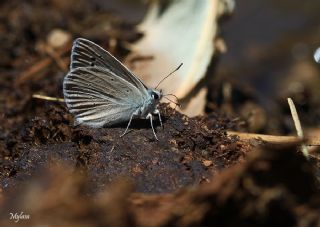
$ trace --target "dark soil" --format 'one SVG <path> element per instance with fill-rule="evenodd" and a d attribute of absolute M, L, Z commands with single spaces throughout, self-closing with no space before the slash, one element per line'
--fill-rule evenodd
<path fill-rule="evenodd" d="M 159 141 L 155 140 L 148 120 L 136 120 L 132 125 L 132 130 L 122 138 L 118 137 L 125 130 L 125 124 L 116 128 L 91 129 L 86 127 L 72 127 L 72 117 L 64 106 L 56 103 L 48 103 L 44 105 L 43 101 L 33 101 L 35 106 L 42 106 L 43 111 L 23 125 L 4 136 L 1 141 L 3 162 L 1 164 L 1 178 L 0 183 L 3 189 L 7 190 L 11 187 L 15 187 L 43 168 L 49 167 L 51 162 L 62 161 L 68 163 L 68 165 L 89 176 L 92 181 L 92 192 L 99 191 L 114 179 L 122 175 L 131 177 L 134 181 L 136 190 L 140 192 L 171 192 L 188 185 L 197 185 L 203 182 L 209 181 L 210 177 L 222 169 L 238 162 L 244 155 L 244 150 L 236 137 L 230 138 L 226 136 L 226 129 L 230 121 L 217 118 L 215 120 L 202 118 L 190 119 L 163 105 L 161 107 L 164 120 L 164 128 L 156 127 Z"/>

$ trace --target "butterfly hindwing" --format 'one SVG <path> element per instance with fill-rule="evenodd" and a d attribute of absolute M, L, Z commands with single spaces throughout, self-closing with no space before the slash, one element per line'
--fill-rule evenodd
<path fill-rule="evenodd" d="M 113 72 L 104 67 L 97 66 L 93 67 L 82 67 L 71 70 L 64 79 L 63 88 L 65 101 L 70 112 L 74 114 L 77 122 L 83 124 L 93 127 L 101 127 L 105 125 L 110 125 L 122 122 L 128 120 L 134 111 L 135 112 L 143 103 L 145 98 L 144 94 L 135 86 L 131 83 L 120 77 Z"/>

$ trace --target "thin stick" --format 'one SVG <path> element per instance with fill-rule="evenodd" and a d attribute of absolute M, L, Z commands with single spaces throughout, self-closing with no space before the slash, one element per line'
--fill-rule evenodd
<path fill-rule="evenodd" d="M 48 68 L 48 67 L 52 62 L 53 60 L 49 57 L 47 57 L 33 64 L 33 65 L 23 72 L 21 74 L 17 79 L 15 82 L 16 85 L 20 85 L 28 81 Z"/>
<path fill-rule="evenodd" d="M 238 137 L 242 140 L 246 140 L 259 139 L 265 142 L 267 142 L 273 144 L 286 144 L 297 143 L 301 141 L 301 140 L 299 137 L 295 136 L 287 136 L 269 135 L 263 134 L 247 133 L 243 132 L 227 131 L 228 136 L 229 135 L 233 135 L 240 136 Z"/>
<path fill-rule="evenodd" d="M 262 140 L 265 142 L 273 144 L 286 144 L 297 143 L 301 143 L 303 140 L 297 136 L 283 136 L 275 135 L 259 134 L 242 132 L 228 131 L 227 130 L 227 135 L 234 135 L 238 136 L 241 140 L 250 140 L 255 139 Z M 307 135 L 307 146 L 320 146 L 320 140 L 319 136 L 313 134 L 318 134 L 310 130 L 309 135 L 308 137 Z"/>
<path fill-rule="evenodd" d="M 50 101 L 61 102 L 65 102 L 63 98 L 59 98 L 55 97 L 46 96 L 38 94 L 33 94 L 32 97 L 33 98 L 44 100 Z"/>
<path fill-rule="evenodd" d="M 30 67 L 28 69 L 21 73 L 21 74 L 17 79 L 15 82 L 16 86 L 17 84 L 18 86 L 23 84 L 31 79 L 35 78 L 37 75 L 37 79 L 39 79 L 40 76 L 41 78 L 44 74 L 43 72 L 48 69 L 48 67 L 52 64 L 54 60 L 53 61 L 52 57 L 49 56 L 35 63 Z M 57 56 L 59 56 L 59 57 L 67 53 L 70 49 L 70 45 L 67 45 L 57 52 Z"/>
<path fill-rule="evenodd" d="M 52 58 L 60 69 L 61 70 L 64 72 L 67 72 L 68 68 L 68 67 L 65 63 L 61 58 L 61 54 L 60 56 L 54 49 L 49 46 L 45 46 L 45 50 L 48 55 Z"/>
<path fill-rule="evenodd" d="M 291 98 L 287 98 L 290 109 L 292 117 L 297 133 L 298 137 L 303 140 L 304 138 L 304 136 L 302 128 L 297 111 L 292 99 Z M 308 149 L 305 143 L 302 143 L 301 148 L 301 150 L 305 157 L 308 158 L 309 154 Z"/>

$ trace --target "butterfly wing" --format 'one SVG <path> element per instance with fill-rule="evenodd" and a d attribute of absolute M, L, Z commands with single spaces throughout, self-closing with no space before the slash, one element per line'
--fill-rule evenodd
<path fill-rule="evenodd" d="M 77 123 L 86 125 L 97 128 L 105 125 L 107 126 L 123 122 L 128 121 L 133 113 L 143 104 L 145 97 L 137 87 L 109 69 L 101 67 L 80 67 L 70 71 L 64 79 L 63 88 L 64 98 L 70 112 L 74 114 L 76 119 Z"/>
<path fill-rule="evenodd" d="M 100 67 L 105 68 L 109 70 L 118 76 L 122 77 L 124 79 L 138 88 L 143 93 L 147 94 L 147 87 L 143 84 L 141 80 L 139 79 L 132 73 L 119 61 L 108 52 L 101 47 L 94 43 L 86 39 L 78 38 L 73 43 L 71 59 L 70 70 L 72 70 L 81 67 Z"/>

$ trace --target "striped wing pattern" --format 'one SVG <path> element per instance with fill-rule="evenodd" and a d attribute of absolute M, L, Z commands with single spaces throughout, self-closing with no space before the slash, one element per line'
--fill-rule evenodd
<path fill-rule="evenodd" d="M 133 113 L 141 106 L 144 101 L 144 97 L 139 89 L 133 84 L 117 74 L 118 73 L 123 73 L 119 71 L 115 72 L 110 70 L 110 67 L 102 67 L 98 66 L 82 67 L 74 67 L 66 76 L 63 83 L 63 90 L 66 103 L 70 112 L 74 114 L 76 119 L 77 123 L 87 125 L 94 128 L 116 124 L 122 122 L 127 121 Z"/>
<path fill-rule="evenodd" d="M 81 67 L 101 67 L 105 68 L 109 70 L 115 74 L 121 77 L 138 88 L 142 94 L 147 95 L 147 87 L 143 84 L 141 80 L 134 75 L 119 61 L 108 52 L 101 47 L 94 43 L 86 39 L 78 38 L 73 43 L 71 59 L 70 70 L 72 70 Z"/>

